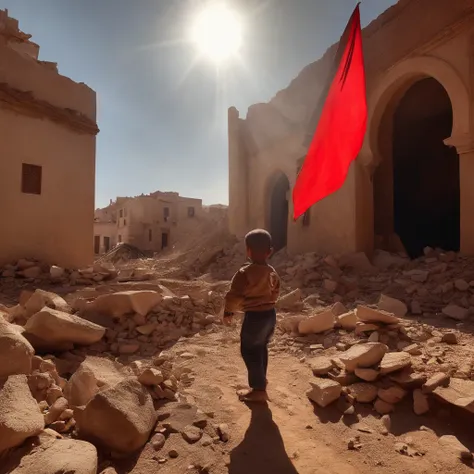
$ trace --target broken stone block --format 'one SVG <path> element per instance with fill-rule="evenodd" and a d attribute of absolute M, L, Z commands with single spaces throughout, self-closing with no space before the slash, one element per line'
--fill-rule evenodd
<path fill-rule="evenodd" d="M 444 435 L 439 438 L 440 445 L 444 447 L 448 450 L 455 454 L 462 460 L 470 460 L 473 458 L 472 454 L 455 436 L 451 435 Z"/>
<path fill-rule="evenodd" d="M 137 313 L 140 315 L 145 316 L 156 306 L 163 300 L 163 296 L 156 291 L 148 290 L 140 290 L 138 291 L 127 291 L 110 294 L 102 295 L 95 299 L 87 308 L 88 311 L 94 311 L 98 313 L 108 315 L 112 317 L 119 318 L 127 314 Z"/>
<path fill-rule="evenodd" d="M 326 379 L 315 378 L 309 384 L 313 387 L 307 393 L 307 397 L 312 401 L 318 405 L 323 408 L 336 401 L 341 395 L 342 387 L 339 383 L 332 380 Z"/>
<path fill-rule="evenodd" d="M 388 312 L 367 307 L 368 306 L 359 305 L 356 310 L 356 313 L 358 320 L 368 323 L 376 323 L 393 324 L 397 324 L 400 320 L 393 314 Z"/>
<path fill-rule="evenodd" d="M 405 275 L 409 277 L 414 281 L 419 283 L 423 283 L 427 281 L 429 276 L 429 272 L 427 271 L 422 270 L 418 269 L 412 269 L 414 270 L 405 271 L 404 274 Z"/>
<path fill-rule="evenodd" d="M 65 269 L 61 267 L 54 265 L 50 267 L 50 275 L 52 279 L 61 279 L 65 274 Z"/>
<path fill-rule="evenodd" d="M 433 392 L 439 387 L 448 387 L 450 384 L 450 376 L 442 372 L 435 374 L 428 379 L 422 388 L 423 393 L 427 394 Z"/>
<path fill-rule="evenodd" d="M 299 323 L 298 330 L 300 334 L 316 334 L 321 333 L 333 328 L 335 324 L 335 316 L 331 310 L 327 310 L 303 320 Z"/>
<path fill-rule="evenodd" d="M 338 316 L 337 319 L 338 324 L 344 329 L 349 330 L 353 330 L 356 328 L 357 322 L 357 317 L 355 313 L 356 312 L 351 311 Z"/>
<path fill-rule="evenodd" d="M 429 410 L 429 405 L 427 396 L 420 389 L 416 389 L 413 393 L 413 409 L 415 414 L 418 415 L 422 415 L 428 412 Z"/>
<path fill-rule="evenodd" d="M 386 353 L 380 363 L 380 374 L 384 375 L 401 370 L 410 366 L 411 366 L 411 357 L 408 353 L 404 352 L 393 352 L 391 353 Z"/>
<path fill-rule="evenodd" d="M 18 374 L 30 374 L 32 369 L 32 361 L 34 354 L 34 350 L 30 343 L 20 334 L 15 325 L 11 324 L 6 321 L 0 321 L 0 378 Z"/>
<path fill-rule="evenodd" d="M 390 380 L 391 380 L 399 385 L 403 388 L 407 390 L 412 390 L 420 387 L 426 382 L 426 378 L 423 374 L 417 373 L 410 373 L 409 370 L 402 370 L 401 372 L 390 374 Z"/>
<path fill-rule="evenodd" d="M 451 378 L 450 383 L 448 387 L 439 387 L 434 390 L 433 394 L 440 399 L 448 403 L 464 409 L 474 414 L 474 382 L 455 378 Z"/>
<path fill-rule="evenodd" d="M 356 383 L 348 387 L 349 392 L 354 398 L 357 402 L 362 403 L 371 403 L 377 398 L 377 394 L 378 390 L 376 386 L 368 383 Z"/>
<path fill-rule="evenodd" d="M 346 308 L 341 302 L 336 302 L 331 308 L 331 310 L 336 317 L 339 318 L 339 316 L 340 316 L 347 313 L 347 309 Z"/>
<path fill-rule="evenodd" d="M 132 453 L 143 447 L 148 440 L 151 432 L 155 426 L 157 417 L 150 394 L 137 380 L 127 379 L 114 386 L 96 394 L 85 408 L 75 410 L 75 415 L 79 436 L 83 438 L 96 440 L 106 447 L 112 450 L 125 453 Z"/>
<path fill-rule="evenodd" d="M 407 306 L 404 302 L 394 298 L 382 294 L 377 304 L 378 308 L 388 313 L 393 314 L 398 317 L 403 317 L 407 314 L 408 310 Z"/>
<path fill-rule="evenodd" d="M 356 335 L 364 335 L 364 333 L 372 332 L 377 330 L 380 329 L 380 326 L 375 324 L 365 323 L 358 321 L 356 325 L 355 331 Z"/>
<path fill-rule="evenodd" d="M 379 375 L 379 371 L 374 369 L 368 368 L 361 368 L 359 367 L 355 369 L 355 375 L 361 379 L 367 382 L 371 382 L 375 381 L 378 377 Z"/>
<path fill-rule="evenodd" d="M 283 310 L 291 310 L 301 306 L 302 302 L 302 293 L 300 289 L 297 289 L 279 298 L 276 305 L 277 308 Z"/>
<path fill-rule="evenodd" d="M 347 371 L 354 372 L 356 368 L 360 367 L 365 368 L 369 368 L 379 363 L 382 359 L 388 350 L 388 348 L 385 344 L 379 343 L 365 343 L 363 344 L 358 344 L 353 346 L 348 350 L 340 355 L 339 358 L 344 365 Z"/>
<path fill-rule="evenodd" d="M 394 411 L 395 406 L 391 404 L 386 402 L 381 399 L 377 399 L 377 400 L 374 405 L 374 409 L 381 415 L 386 415 Z"/>
<path fill-rule="evenodd" d="M 443 314 L 448 317 L 459 321 L 463 321 L 467 318 L 469 314 L 469 310 L 453 304 L 446 306 L 442 311 Z"/>
<path fill-rule="evenodd" d="M 315 376 L 323 375 L 327 375 L 333 367 L 333 365 L 330 359 L 326 357 L 318 357 L 314 358 L 309 361 L 310 365 L 312 371 Z"/>
<path fill-rule="evenodd" d="M 162 383 L 164 379 L 162 374 L 160 370 L 153 368 L 147 368 L 138 376 L 138 381 L 144 385 L 149 386 L 156 386 Z"/>
<path fill-rule="evenodd" d="M 35 292 L 27 296 L 26 300 L 23 305 L 24 307 L 25 317 L 28 318 L 35 314 L 39 312 L 46 306 L 53 309 L 64 312 L 69 313 L 71 312 L 71 308 L 63 298 L 56 294 L 52 292 L 45 291 L 40 289 L 36 289 Z"/>
<path fill-rule="evenodd" d="M 105 333 L 105 328 L 82 318 L 78 316 L 55 310 L 45 307 L 43 310 L 33 315 L 27 322 L 25 326 L 25 336 L 36 349 L 53 350 L 60 350 L 66 344 L 90 345 L 100 341 Z"/>
<path fill-rule="evenodd" d="M 38 278 L 41 274 L 42 272 L 41 267 L 37 266 L 33 266 L 33 267 L 28 268 L 18 273 L 25 278 L 32 279 Z"/>
<path fill-rule="evenodd" d="M 382 400 L 390 404 L 394 405 L 398 403 L 406 396 L 407 392 L 403 389 L 397 386 L 393 386 L 386 389 L 382 389 L 378 390 L 378 397 Z"/>
<path fill-rule="evenodd" d="M 29 437 L 37 435 L 44 429 L 44 418 L 35 399 L 31 395 L 26 376 L 24 375 L 12 375 L 6 380 L 0 383 L 0 452 L 20 445 Z"/>
<path fill-rule="evenodd" d="M 421 355 L 422 353 L 420 346 L 416 343 L 412 344 L 411 344 L 403 348 L 403 352 L 405 352 L 409 354 L 414 356 Z"/>

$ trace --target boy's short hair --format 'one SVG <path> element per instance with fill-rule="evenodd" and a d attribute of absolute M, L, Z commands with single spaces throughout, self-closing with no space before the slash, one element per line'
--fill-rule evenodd
<path fill-rule="evenodd" d="M 272 247 L 272 238 L 269 232 L 263 229 L 255 229 L 248 233 L 245 237 L 245 243 L 247 247 L 251 252 L 258 253 L 266 253 L 271 251 Z"/>

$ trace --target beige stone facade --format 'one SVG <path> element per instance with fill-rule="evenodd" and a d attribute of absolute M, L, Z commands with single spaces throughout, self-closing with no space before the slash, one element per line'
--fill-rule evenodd
<path fill-rule="evenodd" d="M 183 235 L 191 229 L 194 223 L 203 214 L 202 200 L 180 196 L 178 193 L 157 191 L 148 195 L 133 197 L 119 197 L 106 208 L 95 210 L 94 233 L 94 250 L 96 254 L 101 254 L 106 252 L 117 244 L 126 243 L 133 245 L 143 251 L 158 252 L 171 246 Z"/>
<path fill-rule="evenodd" d="M 400 249 L 402 243 L 411 256 L 417 256 L 424 246 L 433 246 L 474 255 L 474 134 L 473 124 L 474 98 L 474 3 L 470 0 L 401 0 L 364 29 L 363 36 L 366 67 L 369 120 L 364 146 L 340 190 L 312 207 L 305 217 L 292 222 L 291 190 L 295 182 L 298 168 L 307 151 L 303 145 L 308 122 L 312 114 L 336 48 L 332 46 L 322 59 L 306 67 L 292 83 L 267 104 L 250 106 L 246 119 L 240 119 L 237 109 L 229 109 L 229 229 L 238 236 L 255 227 L 267 227 L 274 235 L 277 247 L 287 246 L 290 253 L 313 251 L 321 253 L 372 252 L 375 248 Z"/>
<path fill-rule="evenodd" d="M 0 197 L 3 223 L 0 235 L 0 264 L 11 262 L 23 257 L 31 258 L 68 267 L 80 267 L 92 263 L 93 251 L 91 240 L 94 206 L 95 164 L 95 146 L 98 129 L 96 123 L 96 97 L 94 91 L 85 85 L 74 82 L 58 73 L 56 64 L 38 60 L 39 46 L 29 40 L 30 36 L 20 31 L 16 20 L 9 17 L 7 11 L 0 11 L 0 128 L 1 132 L 0 149 Z"/>

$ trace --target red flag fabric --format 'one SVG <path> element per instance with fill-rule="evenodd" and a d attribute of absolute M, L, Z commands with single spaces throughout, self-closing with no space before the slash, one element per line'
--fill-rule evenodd
<path fill-rule="evenodd" d="M 347 26 L 339 47 L 339 62 L 335 63 L 336 72 L 328 91 L 308 152 L 296 182 L 293 193 L 294 220 L 300 217 L 313 205 L 339 189 L 344 183 L 351 163 L 357 156 L 362 146 L 367 124 L 367 109 L 365 76 L 359 6 L 357 6 Z"/>

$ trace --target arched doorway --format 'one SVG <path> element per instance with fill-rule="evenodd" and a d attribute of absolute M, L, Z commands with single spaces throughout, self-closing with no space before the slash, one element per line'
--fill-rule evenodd
<path fill-rule="evenodd" d="M 452 135 L 453 123 L 453 112 L 450 98 L 441 84 L 433 78 L 424 78 L 411 85 L 404 93 L 400 100 L 388 107 L 382 120 L 379 135 L 379 147 L 382 154 L 382 161 L 375 173 L 374 190 L 375 233 L 383 247 L 393 247 L 393 235 L 397 236 L 410 257 L 414 258 L 420 256 L 426 246 L 458 251 L 460 244 L 460 201 L 459 158 L 455 149 L 446 146 L 443 141 Z"/>
<path fill-rule="evenodd" d="M 282 173 L 279 173 L 269 190 L 269 230 L 272 235 L 274 250 L 277 251 L 287 246 L 288 216 L 289 209 L 288 202 L 288 192 L 290 188 L 289 181 L 286 175 Z"/>

